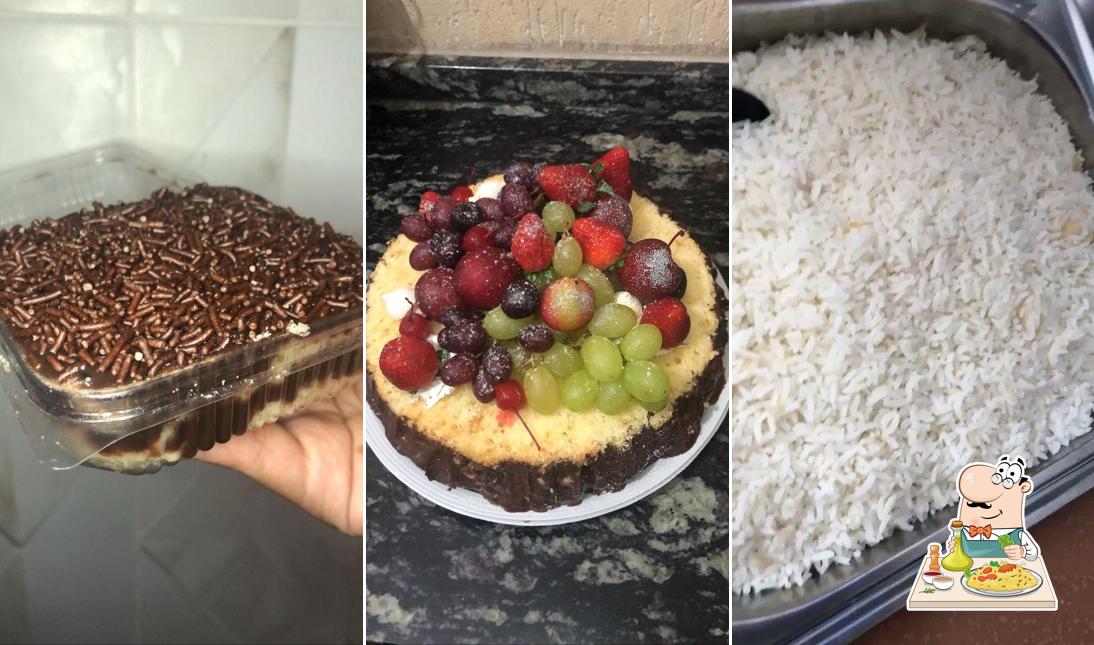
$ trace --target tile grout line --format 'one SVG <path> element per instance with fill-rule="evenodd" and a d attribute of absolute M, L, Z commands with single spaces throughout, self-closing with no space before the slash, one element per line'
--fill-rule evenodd
<path fill-rule="evenodd" d="M 127 0 L 127 26 L 128 48 L 127 83 L 127 109 L 128 113 L 127 138 L 135 143 L 139 143 L 137 107 L 138 103 L 137 99 L 136 46 L 136 25 L 133 19 L 135 11 L 135 0 Z"/>
<path fill-rule="evenodd" d="M 250 89 L 255 80 L 275 54 L 287 29 L 283 30 L 273 41 L 269 47 L 259 59 L 226 106 L 224 110 L 212 121 L 208 129 L 199 137 L 198 141 L 186 156 L 183 163 L 188 168 L 192 167 L 193 160 L 200 154 L 202 148 L 213 135 L 246 91 Z"/>
<path fill-rule="evenodd" d="M 140 146 L 138 109 L 137 66 L 137 48 L 136 44 L 137 28 L 134 18 L 137 0 L 126 0 L 126 22 L 128 42 L 127 91 L 128 131 L 126 137 L 136 145 Z M 144 604 L 144 577 L 138 564 L 132 571 L 135 594 L 131 628 L 135 643 L 145 642 L 141 638 Z M 141 534 L 138 513 L 133 513 L 133 554 L 130 560 L 135 563 L 139 562 Z M 140 488 L 133 491 L 132 509 L 139 508 Z"/>

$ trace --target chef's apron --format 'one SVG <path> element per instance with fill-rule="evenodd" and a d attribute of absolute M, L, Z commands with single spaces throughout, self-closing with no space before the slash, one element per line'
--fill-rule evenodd
<path fill-rule="evenodd" d="M 966 554 L 973 558 L 1005 558 L 1007 557 L 1003 549 L 999 544 L 998 539 L 977 540 L 969 539 L 963 534 L 963 549 Z M 1007 534 L 1013 540 L 1013 544 L 1021 544 L 1019 535 L 1022 528 L 1017 528 Z"/>

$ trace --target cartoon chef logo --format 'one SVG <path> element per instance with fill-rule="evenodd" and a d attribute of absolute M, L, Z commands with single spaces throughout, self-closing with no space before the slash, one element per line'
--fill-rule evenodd
<path fill-rule="evenodd" d="M 957 476 L 958 505 L 957 516 L 949 524 L 950 532 L 943 554 L 938 543 L 928 544 L 928 553 L 920 565 L 906 604 L 908 610 L 1056 610 L 1057 602 L 1040 549 L 1025 526 L 1025 501 L 1035 486 L 1026 472 L 1025 460 L 1019 456 L 1004 455 L 994 464 L 976 462 L 965 466 Z"/>
<path fill-rule="evenodd" d="M 1033 482 L 1025 474 L 1025 463 L 1021 457 L 1011 459 L 1005 454 L 994 466 L 983 463 L 968 464 L 961 472 L 958 479 L 958 490 L 961 497 L 958 513 L 965 554 L 973 558 L 1006 558 L 1010 560 L 1036 560 L 1040 553 L 1039 547 L 1024 526 L 1025 497 L 1033 490 Z M 954 552 L 956 536 L 952 535 L 947 542 L 947 553 Z"/>

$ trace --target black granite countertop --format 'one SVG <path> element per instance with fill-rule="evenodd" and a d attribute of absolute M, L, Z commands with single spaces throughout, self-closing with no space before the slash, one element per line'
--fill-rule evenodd
<path fill-rule="evenodd" d="M 366 457 L 366 636 L 370 641 L 540 643 L 725 642 L 728 630 L 728 426 L 725 422 L 712 441 L 681 475 L 655 494 L 623 510 L 580 523 L 545 528 L 501 526 L 459 516 L 425 501 L 390 475 L 370 450 Z M 591 161 L 613 145 L 626 145 L 632 153 L 634 186 L 687 228 L 725 276 L 728 268 L 728 65 L 430 58 L 416 60 L 371 56 L 367 68 L 367 264 L 370 271 L 397 230 L 400 216 L 415 209 L 423 190 L 442 191 L 501 171 L 514 158 L 562 163 Z"/>

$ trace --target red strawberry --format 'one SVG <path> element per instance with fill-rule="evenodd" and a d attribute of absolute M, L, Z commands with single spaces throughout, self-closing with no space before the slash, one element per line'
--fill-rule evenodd
<path fill-rule="evenodd" d="M 412 311 L 406 314 L 400 322 L 399 328 L 400 334 L 422 338 L 426 338 L 429 334 L 429 325 L 428 320 L 423 314 Z"/>
<path fill-rule="evenodd" d="M 679 299 L 669 297 L 656 300 L 644 307 L 640 323 L 647 323 L 655 325 L 660 331 L 662 336 L 662 347 L 667 349 L 677 346 L 686 339 L 690 330 L 690 318 L 686 308 Z"/>
<path fill-rule="evenodd" d="M 596 181 L 591 172 L 581 165 L 577 164 L 544 167 L 539 176 L 539 185 L 551 200 L 562 201 L 573 207 L 585 202 L 592 202 L 596 195 Z"/>
<path fill-rule="evenodd" d="M 575 220 L 572 229 L 572 234 L 581 247 L 584 262 L 600 269 L 606 269 L 616 262 L 622 255 L 626 247 L 626 241 L 622 234 L 615 226 L 599 220 L 587 217 Z"/>
<path fill-rule="evenodd" d="M 401 336 L 388 342 L 382 350 L 379 359 L 379 366 L 385 377 L 398 388 L 407 391 L 412 391 L 428 386 L 433 380 L 438 368 L 438 357 L 432 345 L 420 338 L 413 336 Z"/>
<path fill-rule="evenodd" d="M 551 236 L 545 227 L 541 218 L 534 213 L 530 212 L 522 216 L 512 237 L 511 248 L 512 254 L 523 270 L 530 272 L 535 272 L 546 268 L 551 264 L 555 246 Z"/>
<path fill-rule="evenodd" d="M 473 196 L 473 192 L 469 186 L 458 186 L 451 191 L 449 195 L 457 205 L 466 202 Z"/>
<path fill-rule="evenodd" d="M 621 146 L 617 146 L 606 153 L 591 165 L 595 166 L 602 163 L 604 166 L 599 175 L 600 179 L 608 183 L 616 194 L 622 197 L 629 202 L 633 191 L 631 179 L 630 159 L 628 150 Z"/>
<path fill-rule="evenodd" d="M 431 191 L 426 191 L 421 196 L 418 209 L 418 214 L 427 219 L 434 208 L 437 201 L 440 197 L 438 193 Z"/>

